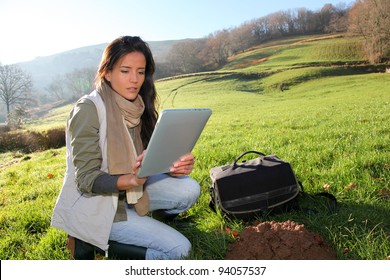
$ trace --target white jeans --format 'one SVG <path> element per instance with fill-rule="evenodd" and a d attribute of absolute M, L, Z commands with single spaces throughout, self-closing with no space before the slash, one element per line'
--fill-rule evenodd
<path fill-rule="evenodd" d="M 110 240 L 116 241 L 122 243 L 135 245 L 147 248 L 145 259 L 149 260 L 156 259 L 180 259 L 187 256 L 191 248 L 191 245 L 187 238 L 171 227 L 163 223 L 148 216 L 139 216 L 133 207 L 126 207 L 127 215 L 127 221 L 113 223 L 110 236 Z M 185 211 L 194 205 L 200 194 L 200 186 L 196 181 L 187 176 L 183 177 L 172 177 L 166 174 L 161 174 L 149 177 L 145 184 L 149 197 L 149 211 L 165 209 L 167 214 L 178 214 Z"/>

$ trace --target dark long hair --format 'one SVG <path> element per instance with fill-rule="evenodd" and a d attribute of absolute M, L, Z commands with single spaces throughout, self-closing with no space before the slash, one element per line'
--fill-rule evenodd
<path fill-rule="evenodd" d="M 110 84 L 105 78 L 106 74 L 111 71 L 120 58 L 129 53 L 134 52 L 140 52 L 144 55 L 146 60 L 145 79 L 139 93 L 143 100 L 145 105 L 145 110 L 141 117 L 142 124 L 141 131 L 141 138 L 145 149 L 148 144 L 158 118 L 158 112 L 156 108 L 157 104 L 157 95 L 154 80 L 155 65 L 153 57 L 148 44 L 139 37 L 125 36 L 121 36 L 113 41 L 105 48 L 97 73 L 95 81 L 96 86 L 103 81 Z"/>

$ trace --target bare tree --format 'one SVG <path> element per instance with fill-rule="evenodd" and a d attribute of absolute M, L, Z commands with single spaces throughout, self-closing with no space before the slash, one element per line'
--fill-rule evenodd
<path fill-rule="evenodd" d="M 371 63 L 379 63 L 389 58 L 390 52 L 390 1 L 386 0 L 358 0 L 351 9 L 349 15 L 349 30 L 353 33 L 364 37 L 364 48 L 368 58 Z"/>
<path fill-rule="evenodd" d="M 300 8 L 296 10 L 295 24 L 298 32 L 299 33 L 303 34 L 307 32 L 308 32 L 308 24 L 311 12 L 305 8 Z"/>
<path fill-rule="evenodd" d="M 66 74 L 65 78 L 66 80 L 66 84 L 69 90 L 72 94 L 72 98 L 76 99 L 84 95 L 89 93 L 94 89 L 94 85 L 95 69 L 91 68 L 84 68 L 82 69 L 77 69 L 70 73 Z"/>
<path fill-rule="evenodd" d="M 270 30 L 269 19 L 267 16 L 256 19 L 256 20 L 253 21 L 253 28 L 252 32 L 254 35 L 256 44 L 257 43 L 261 43 L 269 39 L 270 39 L 270 34 L 271 34 Z"/>
<path fill-rule="evenodd" d="M 347 8 L 346 7 L 344 3 L 339 3 L 335 8 L 334 12 L 331 16 L 330 20 L 327 26 L 325 26 L 324 31 L 326 32 L 333 33 L 346 32 L 348 29 L 348 13 L 349 9 Z"/>
<path fill-rule="evenodd" d="M 219 67 L 223 65 L 227 62 L 227 59 L 231 53 L 230 39 L 230 35 L 228 30 L 221 30 L 223 31 L 218 31 L 213 34 L 209 35 L 207 39 L 204 51 L 205 64 L 207 64 L 214 69 Z"/>
<path fill-rule="evenodd" d="M 66 81 L 64 76 L 58 75 L 52 80 L 52 81 L 50 85 L 46 88 L 46 90 L 49 94 L 51 96 L 57 99 L 62 100 L 67 98 Z"/>
<path fill-rule="evenodd" d="M 333 16 L 336 12 L 336 7 L 331 4 L 325 4 L 318 13 L 317 16 L 320 30 L 319 31 L 323 32 L 328 28 L 329 24 L 330 23 Z"/>
<path fill-rule="evenodd" d="M 6 65 L 4 66 L 0 65 L 0 99 L 5 103 L 7 110 L 7 116 L 10 112 L 11 105 L 24 103 L 30 99 L 29 93 L 31 92 L 33 84 L 32 79 L 30 75 L 23 71 L 16 65 Z"/>
<path fill-rule="evenodd" d="M 198 72 L 203 70 L 203 62 L 201 58 L 200 54 L 203 48 L 204 48 L 205 40 L 200 39 L 198 40 L 188 40 L 179 42 L 173 45 L 168 53 L 167 58 L 170 64 L 170 72 L 174 75 L 181 74 Z"/>
<path fill-rule="evenodd" d="M 253 23 L 244 23 L 238 27 L 231 30 L 230 33 L 230 40 L 231 50 L 233 54 L 239 53 L 252 46 L 255 45 L 255 38 L 253 35 Z"/>
<path fill-rule="evenodd" d="M 268 16 L 269 20 L 268 22 L 270 27 L 271 33 L 273 38 L 275 38 L 288 34 L 289 28 L 289 16 L 286 12 L 280 11 L 281 12 L 276 12 L 271 14 Z"/>
<path fill-rule="evenodd" d="M 22 123 L 23 123 L 23 119 L 30 116 L 29 112 L 26 109 L 23 105 L 17 105 L 14 110 L 14 111 L 8 114 L 7 123 L 8 126 L 13 129 L 17 129 L 20 128 Z"/>

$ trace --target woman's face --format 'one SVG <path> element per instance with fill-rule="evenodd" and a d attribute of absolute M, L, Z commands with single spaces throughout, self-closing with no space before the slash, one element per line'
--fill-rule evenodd
<path fill-rule="evenodd" d="M 145 80 L 146 62 L 145 56 L 140 52 L 132 52 L 123 56 L 105 76 L 106 80 L 110 82 L 113 89 L 119 94 L 126 99 L 131 101 L 136 99 L 141 88 Z"/>

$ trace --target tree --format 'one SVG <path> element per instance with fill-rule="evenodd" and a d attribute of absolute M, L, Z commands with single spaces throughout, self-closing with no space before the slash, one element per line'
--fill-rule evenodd
<path fill-rule="evenodd" d="M 309 24 L 312 12 L 308 10 L 305 8 L 298 8 L 296 11 L 295 24 L 297 32 L 301 34 L 304 34 L 309 32 Z"/>
<path fill-rule="evenodd" d="M 281 11 L 280 12 L 276 12 L 269 15 L 268 17 L 269 21 L 268 21 L 271 32 L 273 38 L 277 38 L 282 36 L 288 34 L 289 28 L 289 16 L 290 15 L 285 12 Z"/>
<path fill-rule="evenodd" d="M 189 40 L 181 41 L 173 45 L 170 50 L 168 54 L 167 59 L 170 64 L 170 73 L 174 75 L 198 72 L 203 70 L 203 62 L 200 56 L 201 51 L 204 48 L 205 40 L 199 39 L 197 40 Z"/>
<path fill-rule="evenodd" d="M 30 75 L 23 71 L 16 65 L 6 65 L 4 66 L 0 65 L 0 96 L 1 100 L 5 103 L 7 110 L 7 116 L 10 112 L 11 105 L 19 104 L 23 103 L 30 99 L 30 94 L 33 86 L 32 79 Z"/>
<path fill-rule="evenodd" d="M 379 63 L 389 59 L 390 51 L 390 1 L 386 0 L 359 0 L 354 4 L 349 13 L 349 31 L 358 35 L 363 36 L 364 40 L 364 48 L 368 58 L 371 63 Z"/>
<path fill-rule="evenodd" d="M 349 9 L 347 8 L 346 7 L 344 3 L 341 3 L 336 6 L 334 11 L 331 16 L 329 23 L 325 26 L 324 30 L 325 32 L 334 33 L 346 32 L 348 29 L 348 13 Z"/>
<path fill-rule="evenodd" d="M 254 45 L 255 45 L 255 38 L 253 34 L 253 23 L 245 23 L 240 26 L 231 30 L 230 32 L 231 50 L 233 54 L 235 54 L 244 51 L 244 50 L 249 48 Z"/>
<path fill-rule="evenodd" d="M 7 120 L 7 124 L 10 128 L 15 129 L 16 129 L 20 128 L 24 118 L 29 116 L 29 113 L 23 105 L 17 105 L 14 111 L 8 114 Z"/>
<path fill-rule="evenodd" d="M 86 94 L 89 94 L 94 89 L 94 85 L 95 69 L 91 68 L 85 68 L 81 69 L 77 69 L 72 72 L 65 75 L 66 83 L 67 87 L 72 94 L 72 98 L 77 99 L 82 96 Z"/>
<path fill-rule="evenodd" d="M 46 90 L 50 96 L 58 100 L 62 100 L 67 98 L 67 93 L 65 85 L 65 80 L 64 76 L 58 75 L 52 80 L 51 84 L 46 88 Z"/>
<path fill-rule="evenodd" d="M 253 28 L 252 32 L 255 38 L 255 43 L 262 43 L 266 41 L 271 38 L 271 35 L 268 16 L 266 16 L 254 20 L 253 23 Z"/>
<path fill-rule="evenodd" d="M 204 57 L 206 65 L 211 67 L 211 69 L 215 69 L 223 65 L 227 62 L 227 59 L 231 53 L 230 34 L 228 30 L 221 30 L 223 31 L 218 31 L 213 34 L 209 35 L 207 39 L 204 51 Z"/>

